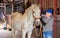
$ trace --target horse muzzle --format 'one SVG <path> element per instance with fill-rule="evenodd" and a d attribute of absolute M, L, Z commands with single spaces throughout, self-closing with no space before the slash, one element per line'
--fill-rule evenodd
<path fill-rule="evenodd" d="M 40 19 L 36 19 L 35 21 L 35 25 L 38 26 L 40 25 Z"/>

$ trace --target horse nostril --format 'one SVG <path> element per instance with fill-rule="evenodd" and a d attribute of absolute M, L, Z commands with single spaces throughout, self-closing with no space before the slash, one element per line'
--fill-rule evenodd
<path fill-rule="evenodd" d="M 39 23 L 37 22 L 36 22 L 37 24 Z"/>
<path fill-rule="evenodd" d="M 38 26 L 39 24 L 39 22 L 34 23 Z"/>

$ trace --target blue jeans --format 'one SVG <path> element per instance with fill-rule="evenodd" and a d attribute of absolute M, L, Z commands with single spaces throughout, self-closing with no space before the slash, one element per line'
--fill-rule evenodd
<path fill-rule="evenodd" d="M 48 32 L 43 32 L 43 38 L 53 38 L 53 32 L 51 31 L 46 31 Z"/>

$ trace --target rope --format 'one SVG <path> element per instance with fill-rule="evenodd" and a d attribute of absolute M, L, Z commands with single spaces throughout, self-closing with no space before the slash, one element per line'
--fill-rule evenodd
<path fill-rule="evenodd" d="M 40 36 L 41 34 L 41 38 L 42 38 L 42 24 L 40 20 L 40 33 L 38 35 L 37 30 L 36 26 L 35 28 L 36 36 Z"/>
<path fill-rule="evenodd" d="M 35 30 L 36 36 L 40 36 L 40 32 L 38 35 L 37 30 L 37 28 L 35 26 Z"/>

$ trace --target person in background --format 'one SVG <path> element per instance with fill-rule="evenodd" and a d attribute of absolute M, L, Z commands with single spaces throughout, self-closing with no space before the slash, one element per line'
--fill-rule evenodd
<path fill-rule="evenodd" d="M 1 20 L 5 21 L 5 17 L 3 13 L 4 12 L 0 12 L 0 20 Z"/>
<path fill-rule="evenodd" d="M 43 38 L 53 38 L 53 25 L 54 19 L 52 13 L 53 15 L 53 10 L 48 9 L 46 12 L 46 13 L 42 19 L 45 23 L 44 24 L 42 23 L 44 25 L 43 28 Z"/>
<path fill-rule="evenodd" d="M 7 20 L 6 22 L 5 17 L 3 13 L 4 12 L 0 12 L 0 23 L 1 21 L 4 22 L 2 27 L 3 29 L 7 29 Z"/>

